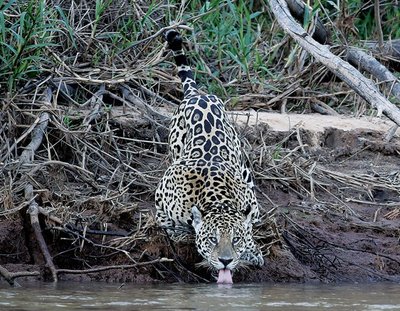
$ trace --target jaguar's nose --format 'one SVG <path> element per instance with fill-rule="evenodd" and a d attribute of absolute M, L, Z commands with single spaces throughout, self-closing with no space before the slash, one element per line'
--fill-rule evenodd
<path fill-rule="evenodd" d="M 227 258 L 229 259 L 223 258 L 218 258 L 220 262 L 224 265 L 224 269 L 225 268 L 234 260 L 231 258 Z"/>

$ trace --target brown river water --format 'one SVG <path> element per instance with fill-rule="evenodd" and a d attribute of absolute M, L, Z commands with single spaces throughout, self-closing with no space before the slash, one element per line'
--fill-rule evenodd
<path fill-rule="evenodd" d="M 11 288 L 0 282 L 0 310 L 38 310 L 42 311 L 53 310 L 188 310 L 339 310 L 343 311 L 372 310 L 400 310 L 400 284 L 388 283 L 324 285 L 288 284 L 236 284 L 230 285 L 202 284 L 142 285 L 99 283 L 83 283 L 61 282 L 57 285 L 49 284 L 23 284 L 22 288 Z"/>

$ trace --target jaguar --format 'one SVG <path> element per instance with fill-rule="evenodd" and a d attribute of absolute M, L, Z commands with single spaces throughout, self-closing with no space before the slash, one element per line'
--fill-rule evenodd
<path fill-rule="evenodd" d="M 183 39 L 179 32 L 173 29 L 164 34 L 168 47 L 172 52 L 183 87 L 184 98 L 172 117 L 168 139 L 170 156 L 172 161 L 160 181 L 155 192 L 156 220 L 174 242 L 178 242 L 193 236 L 198 253 L 204 258 L 202 263 L 218 273 L 217 283 L 232 283 L 232 271 L 238 268 L 249 264 L 260 266 L 264 264 L 263 255 L 253 237 L 253 226 L 260 218 L 259 205 L 255 194 L 252 174 L 248 164 L 248 158 L 241 145 L 239 137 L 225 109 L 224 104 L 217 96 L 201 94 L 194 79 L 195 78 L 183 49 Z"/>

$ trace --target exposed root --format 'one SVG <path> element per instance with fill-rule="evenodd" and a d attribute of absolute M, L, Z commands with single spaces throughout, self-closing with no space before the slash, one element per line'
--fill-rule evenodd
<path fill-rule="evenodd" d="M 57 282 L 57 276 L 56 269 L 46 243 L 43 237 L 38 216 L 41 210 L 34 197 L 32 184 L 27 179 L 25 187 L 25 199 L 30 202 L 29 204 L 28 211 L 30 218 L 31 224 L 43 255 L 45 259 L 47 267 L 50 269 L 54 283 Z M 20 165 L 23 167 L 32 162 L 35 155 L 35 151 L 39 148 L 42 143 L 43 137 L 47 129 L 49 118 L 49 114 L 46 112 L 42 112 L 39 119 L 39 122 L 32 132 L 32 136 L 31 141 L 22 153 L 19 159 L 20 161 Z M 47 87 L 43 102 L 49 106 L 52 98 L 52 92 L 50 88 Z M 29 172 L 26 176 L 28 176 Z"/>
<path fill-rule="evenodd" d="M 21 287 L 21 286 L 15 279 L 22 277 L 36 276 L 40 275 L 39 271 L 35 271 L 29 272 L 31 271 L 10 272 L 7 269 L 0 265 L 0 275 L 13 287 Z"/>
<path fill-rule="evenodd" d="M 173 261 L 173 259 L 163 258 L 159 258 L 161 259 L 158 259 L 146 262 L 139 262 L 135 264 L 127 265 L 112 265 L 103 267 L 99 267 L 90 269 L 81 270 L 63 269 L 59 269 L 55 271 L 59 274 L 85 274 L 98 272 L 110 270 L 121 269 L 130 269 L 140 267 L 140 266 L 151 265 L 158 263 L 174 262 Z"/>

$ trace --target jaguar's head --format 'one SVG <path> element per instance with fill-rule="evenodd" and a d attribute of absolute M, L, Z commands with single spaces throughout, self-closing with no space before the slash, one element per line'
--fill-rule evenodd
<path fill-rule="evenodd" d="M 239 265 L 241 256 L 246 250 L 246 236 L 251 233 L 251 220 L 244 214 L 219 205 L 203 216 L 196 206 L 192 208 L 193 226 L 196 233 L 196 246 L 198 251 L 202 256 L 209 267 L 218 271 L 218 283 L 232 283 L 232 271 Z"/>

